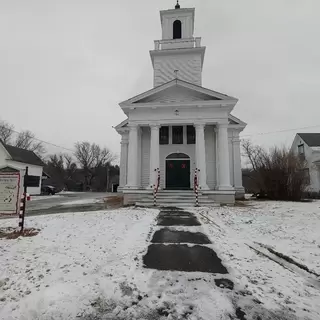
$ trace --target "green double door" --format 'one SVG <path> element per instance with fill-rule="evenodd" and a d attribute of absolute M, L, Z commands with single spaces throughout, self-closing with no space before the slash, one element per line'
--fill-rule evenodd
<path fill-rule="evenodd" d="M 190 189 L 190 161 L 189 159 L 183 160 L 178 159 L 180 160 L 166 160 L 166 189 L 179 190 Z"/>

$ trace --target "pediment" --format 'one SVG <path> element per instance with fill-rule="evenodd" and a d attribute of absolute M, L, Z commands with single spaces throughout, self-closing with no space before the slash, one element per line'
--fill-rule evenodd
<path fill-rule="evenodd" d="M 194 90 L 177 85 L 165 89 L 159 92 L 157 92 L 151 95 L 139 100 L 133 103 L 173 103 L 184 102 L 199 101 L 222 100 L 217 97 L 210 95 Z"/>
<path fill-rule="evenodd" d="M 132 98 L 121 103 L 120 104 L 121 107 L 128 106 L 139 105 L 141 106 L 149 104 L 165 105 L 166 104 L 185 103 L 200 102 L 209 103 L 211 102 L 216 103 L 220 101 L 224 101 L 235 104 L 238 100 L 237 99 L 221 93 L 181 80 L 175 79 L 152 89 Z"/>

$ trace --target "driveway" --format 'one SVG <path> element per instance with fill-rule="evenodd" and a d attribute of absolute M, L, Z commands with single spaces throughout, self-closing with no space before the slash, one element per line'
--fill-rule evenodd
<path fill-rule="evenodd" d="M 104 202 L 105 198 L 111 195 L 115 195 L 115 193 L 97 192 L 76 192 L 74 193 L 60 193 L 53 196 L 37 196 L 31 197 L 31 201 L 27 202 L 26 213 L 28 215 L 36 215 L 69 212 L 94 211 L 99 210 L 106 209 L 106 206 Z"/>

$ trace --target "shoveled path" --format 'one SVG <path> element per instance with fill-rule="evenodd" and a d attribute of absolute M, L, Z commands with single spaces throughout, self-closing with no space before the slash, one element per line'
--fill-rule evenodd
<path fill-rule="evenodd" d="M 211 242 L 207 236 L 199 232 L 179 231 L 167 228 L 171 226 L 199 226 L 201 225 L 197 218 L 194 214 L 175 208 L 169 208 L 161 210 L 158 217 L 158 226 L 163 226 L 163 228 L 155 232 L 152 239 L 147 252 L 143 259 L 144 267 L 160 270 L 171 270 L 193 272 L 199 271 L 202 272 L 226 274 L 228 272 L 221 262 L 221 260 L 213 250 L 204 245 L 211 244 Z"/>

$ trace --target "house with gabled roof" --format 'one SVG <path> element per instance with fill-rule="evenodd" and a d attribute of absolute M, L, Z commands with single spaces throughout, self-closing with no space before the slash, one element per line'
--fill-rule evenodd
<path fill-rule="evenodd" d="M 123 192 L 125 204 L 135 203 L 149 206 L 154 203 L 154 189 L 158 190 L 157 203 L 161 205 L 195 205 L 194 189 L 198 191 L 200 205 L 218 203 L 233 204 L 236 198 L 244 197 L 242 182 L 240 144 L 239 134 L 246 127 L 245 123 L 231 114 L 239 99 L 202 86 L 202 71 L 206 47 L 201 45 L 201 38 L 194 36 L 195 8 L 181 8 L 178 3 L 175 8 L 160 12 L 162 32 L 162 39 L 154 42 L 154 50 L 149 51 L 154 72 L 153 88 L 124 101 L 119 104 L 127 118 L 114 128 L 121 136 L 120 179 L 119 191 Z"/>
<path fill-rule="evenodd" d="M 297 133 L 292 144 L 291 149 L 295 154 L 297 154 L 305 160 L 307 164 L 307 168 L 305 169 L 306 173 L 306 177 L 309 182 L 308 191 L 318 193 L 320 192 L 320 133 Z"/>
<path fill-rule="evenodd" d="M 5 144 L 0 140 L 0 171 L 19 171 L 21 178 L 21 185 L 23 185 L 23 177 L 25 173 L 26 167 L 28 167 L 28 172 L 32 186 L 27 188 L 27 192 L 31 195 L 36 195 L 41 193 L 41 188 L 43 173 L 44 162 L 32 151 Z"/>

